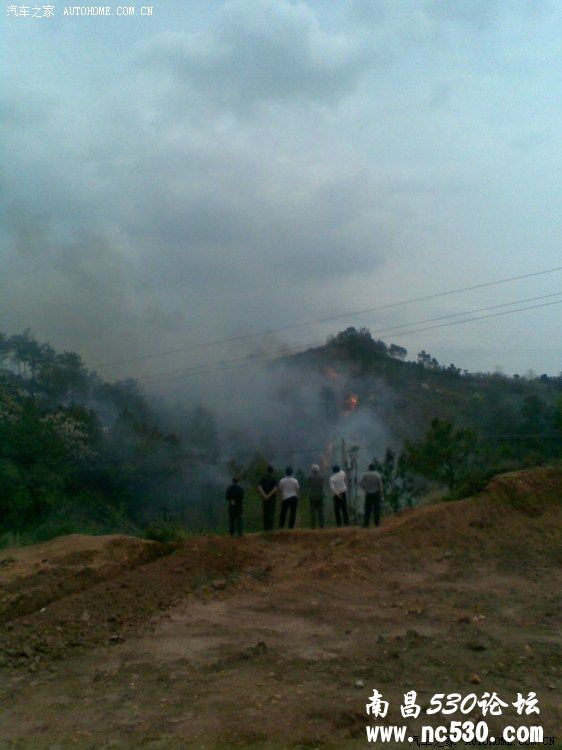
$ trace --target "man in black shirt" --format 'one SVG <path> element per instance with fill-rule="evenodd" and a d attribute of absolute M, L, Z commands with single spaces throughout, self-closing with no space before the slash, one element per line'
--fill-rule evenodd
<path fill-rule="evenodd" d="M 263 523 L 264 531 L 269 531 L 273 530 L 277 491 L 277 487 L 278 483 L 274 476 L 274 467 L 268 466 L 266 475 L 260 481 L 258 485 L 258 492 L 262 498 L 263 514 Z"/>
<path fill-rule="evenodd" d="M 311 523 L 311 528 L 316 529 L 316 520 L 317 518 L 320 528 L 324 528 L 324 513 L 323 509 L 324 489 L 324 479 L 320 472 L 318 464 L 311 465 L 311 472 L 308 478 L 307 485 L 310 503 Z"/>
<path fill-rule="evenodd" d="M 243 535 L 243 509 L 244 489 L 240 486 L 238 478 L 233 478 L 232 483 L 226 490 L 226 499 L 228 504 L 229 518 L 229 527 L 230 535 L 234 537 L 235 531 L 239 537 Z"/>

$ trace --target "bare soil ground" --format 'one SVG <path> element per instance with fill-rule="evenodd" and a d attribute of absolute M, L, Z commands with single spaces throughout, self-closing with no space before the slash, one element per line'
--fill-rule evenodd
<path fill-rule="evenodd" d="M 357 529 L 280 532 L 234 540 L 221 537 L 199 537 L 173 547 L 126 537 L 67 537 L 27 549 L 0 552 L 0 748 L 303 748 L 367 748 L 365 703 L 375 687 L 392 703 L 384 724 L 406 724 L 415 735 L 422 720 L 402 720 L 399 709 L 404 693 L 414 688 L 423 707 L 434 693 L 497 693 L 510 704 L 520 693 L 537 692 L 541 716 L 518 718 L 512 706 L 499 718 L 486 719 L 495 733 L 506 724 L 538 724 L 562 742 L 562 648 L 560 596 L 562 589 L 562 468 L 552 468 L 501 476 L 478 498 L 406 511 L 385 521 L 378 530 Z M 446 723 L 443 718 L 424 716 L 423 724 Z M 475 720 L 482 714 L 478 708 L 468 718 Z"/>

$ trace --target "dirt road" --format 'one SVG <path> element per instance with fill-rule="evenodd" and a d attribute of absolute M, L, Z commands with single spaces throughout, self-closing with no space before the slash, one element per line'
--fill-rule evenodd
<path fill-rule="evenodd" d="M 386 521 L 380 529 L 277 532 L 269 536 L 253 535 L 240 540 L 206 537 L 191 540 L 172 552 L 139 540 L 74 538 L 70 553 L 62 540 L 50 550 L 23 551 L 0 567 L 3 589 L 0 748 L 367 748 L 365 702 L 376 687 L 392 705 L 383 724 L 408 724 L 410 734 L 417 734 L 422 720 L 402 719 L 399 708 L 405 693 L 414 689 L 423 709 L 434 693 L 498 693 L 508 704 L 532 690 L 538 694 L 541 718 L 518 717 L 511 705 L 502 717 L 486 719 L 497 736 L 504 724 L 537 723 L 562 743 L 560 592 L 562 588 L 561 557 L 560 471 L 551 470 L 537 483 L 537 474 L 515 475 L 476 499 L 410 511 Z M 427 715 L 422 723 L 445 723 Z M 475 720 L 483 713 L 477 708 L 467 718 Z"/>

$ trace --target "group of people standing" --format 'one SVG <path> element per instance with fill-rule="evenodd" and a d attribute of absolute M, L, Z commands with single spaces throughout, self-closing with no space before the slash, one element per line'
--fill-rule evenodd
<path fill-rule="evenodd" d="M 313 529 L 317 526 L 324 529 L 325 519 L 324 515 L 325 481 L 317 464 L 312 464 L 303 489 L 294 474 L 292 467 L 287 467 L 283 478 L 278 481 L 275 476 L 275 470 L 270 465 L 258 484 L 257 489 L 262 501 L 264 531 L 272 531 L 274 527 L 277 498 L 281 501 L 279 520 L 279 528 L 284 528 L 288 518 L 288 526 L 290 530 L 295 526 L 298 503 L 302 493 L 308 497 L 310 513 L 310 524 Z M 371 464 L 359 483 L 365 494 L 363 527 L 368 527 L 372 515 L 375 526 L 379 526 L 381 504 L 384 499 L 384 492 L 382 479 L 374 464 Z M 337 527 L 349 525 L 348 498 L 347 474 L 338 465 L 334 465 L 327 484 L 329 493 L 332 497 L 335 519 Z M 226 498 L 228 506 L 230 534 L 241 536 L 244 530 L 243 515 L 244 490 L 236 476 L 226 491 Z"/>

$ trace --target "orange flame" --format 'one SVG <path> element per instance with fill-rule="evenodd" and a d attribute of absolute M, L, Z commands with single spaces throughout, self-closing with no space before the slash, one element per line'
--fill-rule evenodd
<path fill-rule="evenodd" d="M 333 443 L 330 439 L 327 444 L 323 456 L 322 454 L 321 463 L 324 468 L 328 467 L 331 463 L 332 454 L 333 448 Z"/>
<path fill-rule="evenodd" d="M 344 411 L 349 412 L 353 411 L 357 409 L 359 402 L 359 397 L 355 394 L 350 394 L 346 399 L 344 403 Z"/>
<path fill-rule="evenodd" d="M 332 367 L 329 366 L 324 369 L 324 373 L 330 380 L 335 381 L 339 380 L 340 376 L 340 374 Z"/>

